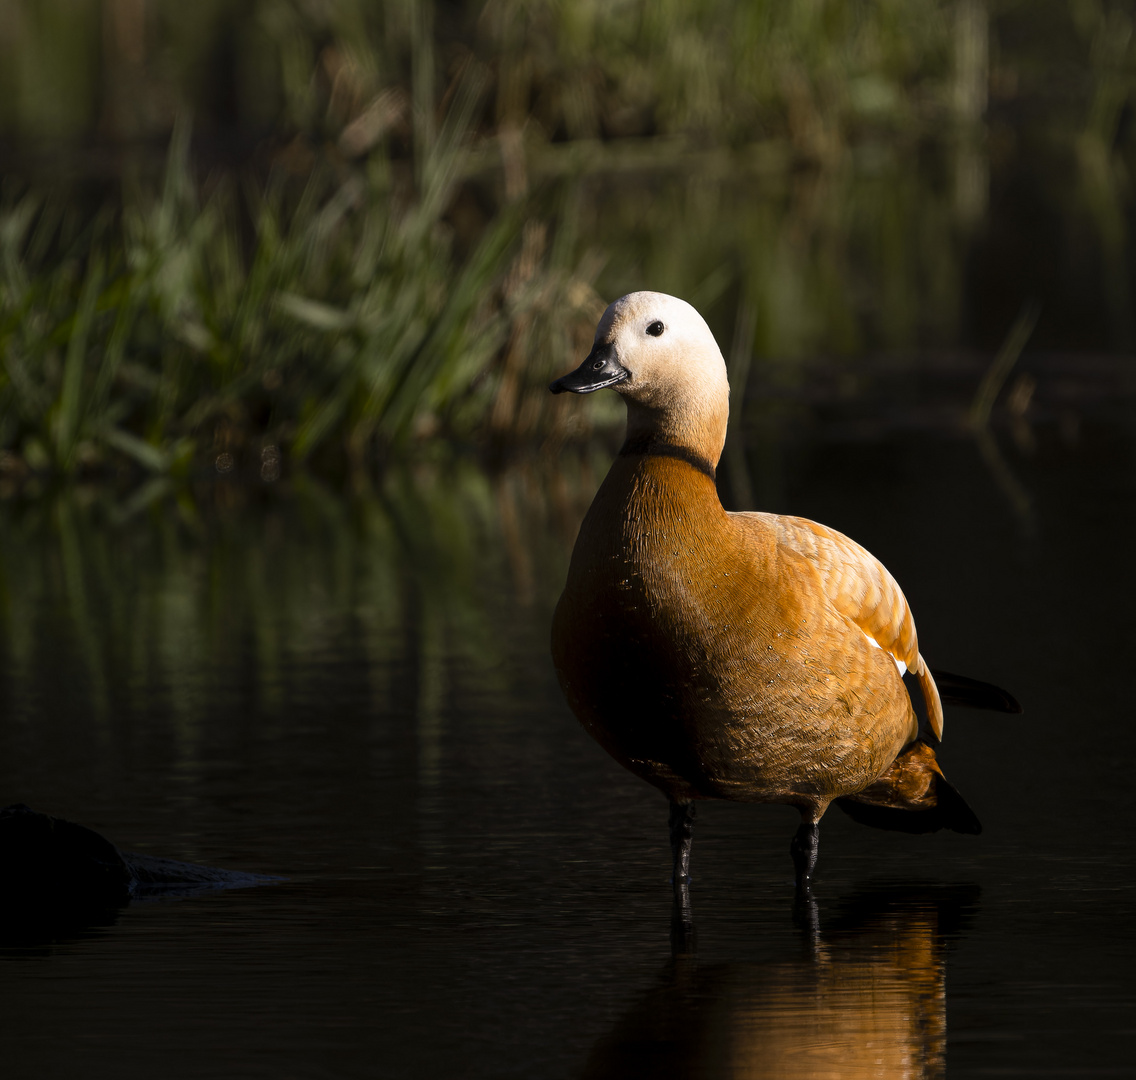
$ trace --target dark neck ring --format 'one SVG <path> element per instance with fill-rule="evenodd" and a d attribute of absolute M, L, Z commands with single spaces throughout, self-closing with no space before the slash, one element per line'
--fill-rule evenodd
<path fill-rule="evenodd" d="M 620 456 L 642 455 L 671 457 L 685 462 L 715 481 L 715 466 L 691 449 L 664 441 L 652 435 L 640 435 L 626 440 L 620 451 Z"/>

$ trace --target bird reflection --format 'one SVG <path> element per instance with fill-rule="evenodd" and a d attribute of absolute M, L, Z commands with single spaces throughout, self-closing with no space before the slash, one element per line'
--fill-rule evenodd
<path fill-rule="evenodd" d="M 946 1014 L 944 944 L 957 931 L 977 900 L 977 887 L 875 888 L 848 899 L 831 919 L 821 919 L 814 900 L 797 906 L 797 918 L 801 939 L 795 955 L 767 962 L 698 963 L 693 954 L 693 923 L 689 906 L 677 898 L 672 936 L 674 954 L 655 985 L 592 1050 L 583 1077 L 714 1077 L 818 1080 L 868 1078 L 938 1078 L 945 1075 Z"/>

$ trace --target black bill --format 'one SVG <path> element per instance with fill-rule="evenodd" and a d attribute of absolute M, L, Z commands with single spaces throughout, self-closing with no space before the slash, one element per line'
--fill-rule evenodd
<path fill-rule="evenodd" d="M 614 344 L 596 345 L 580 366 L 575 370 L 551 383 L 549 388 L 552 393 L 572 392 L 582 394 L 589 393 L 615 384 L 630 378 L 630 372 L 619 363 Z"/>

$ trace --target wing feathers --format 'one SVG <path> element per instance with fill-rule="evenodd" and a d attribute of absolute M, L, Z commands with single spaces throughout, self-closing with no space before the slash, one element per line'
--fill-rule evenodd
<path fill-rule="evenodd" d="M 896 581 L 882 564 L 865 549 L 841 533 L 806 519 L 767 515 L 776 530 L 779 542 L 809 558 L 819 569 L 827 597 L 840 612 L 851 620 L 895 658 L 903 660 L 911 671 L 918 668 L 918 651 L 916 630 L 908 605 Z"/>
<path fill-rule="evenodd" d="M 937 739 L 942 739 L 944 723 L 943 709 L 938 689 L 933 675 L 920 654 L 918 658 L 919 666 L 916 672 L 927 709 L 928 717 L 932 731 Z"/>
<path fill-rule="evenodd" d="M 917 676 L 927 707 L 928 719 L 936 737 L 941 739 L 943 727 L 942 706 L 934 678 L 919 652 L 914 618 L 899 585 L 883 565 L 865 549 L 843 534 L 807 519 L 769 514 L 747 514 L 742 516 L 760 518 L 773 529 L 778 542 L 790 550 L 809 559 L 818 568 L 827 598 L 837 610 L 861 629 L 876 644 Z"/>

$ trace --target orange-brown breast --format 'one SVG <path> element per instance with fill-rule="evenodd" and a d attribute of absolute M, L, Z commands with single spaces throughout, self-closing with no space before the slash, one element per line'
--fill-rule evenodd
<path fill-rule="evenodd" d="M 566 697 L 583 724 L 616 759 L 675 798 L 710 797 L 789 803 L 822 811 L 832 798 L 863 789 L 884 771 L 916 731 L 915 715 L 891 655 L 870 645 L 866 634 L 829 600 L 818 563 L 778 540 L 775 517 L 726 514 L 711 478 L 685 461 L 656 455 L 618 457 L 583 522 L 553 626 L 553 657 Z"/>

